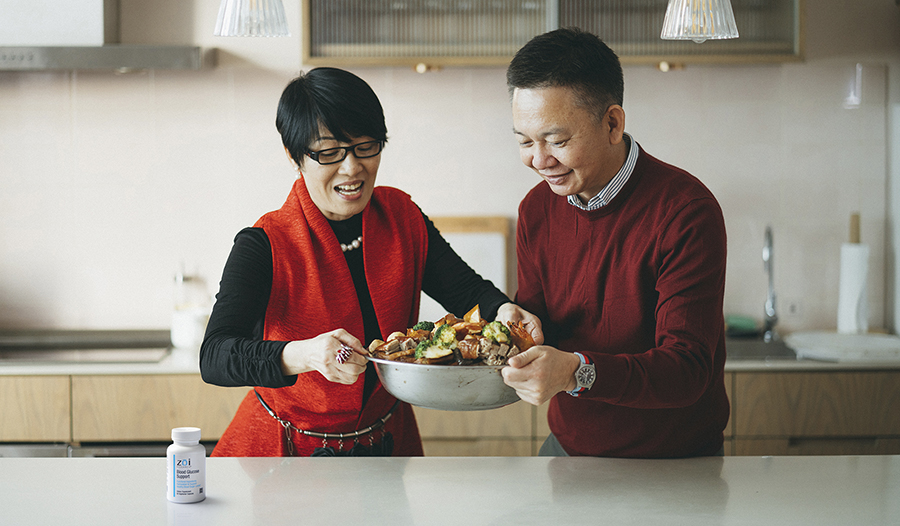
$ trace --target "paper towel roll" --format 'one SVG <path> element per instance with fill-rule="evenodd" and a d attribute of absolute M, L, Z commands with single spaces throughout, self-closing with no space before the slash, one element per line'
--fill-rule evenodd
<path fill-rule="evenodd" d="M 844 243 L 841 248 L 839 296 L 837 323 L 837 333 L 850 334 L 860 334 L 868 332 L 867 276 L 868 268 L 869 249 L 868 245 L 855 243 Z"/>

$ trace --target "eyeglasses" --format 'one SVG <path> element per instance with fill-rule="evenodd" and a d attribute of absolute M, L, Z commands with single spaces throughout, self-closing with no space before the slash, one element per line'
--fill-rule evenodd
<path fill-rule="evenodd" d="M 351 150 L 357 159 L 362 159 L 369 158 L 379 155 L 383 148 L 383 141 L 369 141 L 346 147 L 339 147 L 307 152 L 309 157 L 321 165 L 335 164 L 344 160 Z"/>

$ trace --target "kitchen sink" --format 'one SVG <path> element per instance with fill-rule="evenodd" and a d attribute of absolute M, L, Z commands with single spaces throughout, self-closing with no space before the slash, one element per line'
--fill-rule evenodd
<path fill-rule="evenodd" d="M 798 355 L 790 348 L 781 339 L 767 342 L 761 338 L 726 338 L 726 352 L 729 360 L 796 360 Z"/>
<path fill-rule="evenodd" d="M 125 348 L 123 349 L 39 349 L 17 350 L 0 350 L 0 364 L 9 363 L 145 363 L 158 363 L 170 353 L 170 348 Z"/>
<path fill-rule="evenodd" d="M 166 330 L 8 330 L 0 332 L 0 364 L 27 363 L 158 363 L 170 353 L 170 332 Z"/>

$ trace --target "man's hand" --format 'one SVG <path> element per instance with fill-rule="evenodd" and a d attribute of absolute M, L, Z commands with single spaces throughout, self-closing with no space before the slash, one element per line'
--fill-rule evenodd
<path fill-rule="evenodd" d="M 495 319 L 505 324 L 508 322 L 516 323 L 521 321 L 523 326 L 531 335 L 536 345 L 541 345 L 544 341 L 544 336 L 542 331 L 540 319 L 514 303 L 509 302 L 500 306 Z"/>
<path fill-rule="evenodd" d="M 573 374 L 580 364 L 580 360 L 575 354 L 561 351 L 553 347 L 538 345 L 509 359 L 509 366 L 502 369 L 501 373 L 506 384 L 515 389 L 519 397 L 524 401 L 537 406 L 542 404 L 561 391 L 571 391 L 578 385 Z"/>

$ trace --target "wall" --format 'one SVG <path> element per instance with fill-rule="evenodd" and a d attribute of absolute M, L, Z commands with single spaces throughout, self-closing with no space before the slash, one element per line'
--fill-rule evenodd
<path fill-rule="evenodd" d="M 33 327 L 100 328 L 168 328 L 173 275 L 181 262 L 208 278 L 213 292 L 235 232 L 281 204 L 294 178 L 273 123 L 280 90 L 300 70 L 299 1 L 285 1 L 294 36 L 280 39 L 241 39 L 212 37 L 219 0 L 121 1 L 123 42 L 189 44 L 219 48 L 219 67 L 198 72 L 158 71 L 119 75 L 106 72 L 0 72 L 0 328 Z M 691 67 L 663 73 L 649 67 L 626 67 L 626 127 L 649 153 L 694 172 L 718 196 L 725 214 L 730 241 L 725 312 L 761 317 L 766 282 L 761 260 L 764 227 L 771 223 L 775 234 L 775 279 L 784 330 L 835 328 L 839 245 L 846 239 L 850 213 L 861 210 L 863 241 L 871 245 L 870 326 L 894 325 L 893 249 L 897 244 L 885 193 L 890 174 L 897 179 L 897 73 L 900 69 L 900 10 L 892 0 L 866 0 L 866 9 L 845 0 L 806 2 L 807 61 L 789 64 Z M 356 68 L 382 98 L 390 136 L 378 182 L 408 190 L 428 215 L 516 215 L 518 201 L 539 179 L 519 162 L 502 68 L 451 68 L 421 75 L 405 68 Z M 857 109 L 842 107 L 857 62 L 863 65 L 862 101 Z"/>

